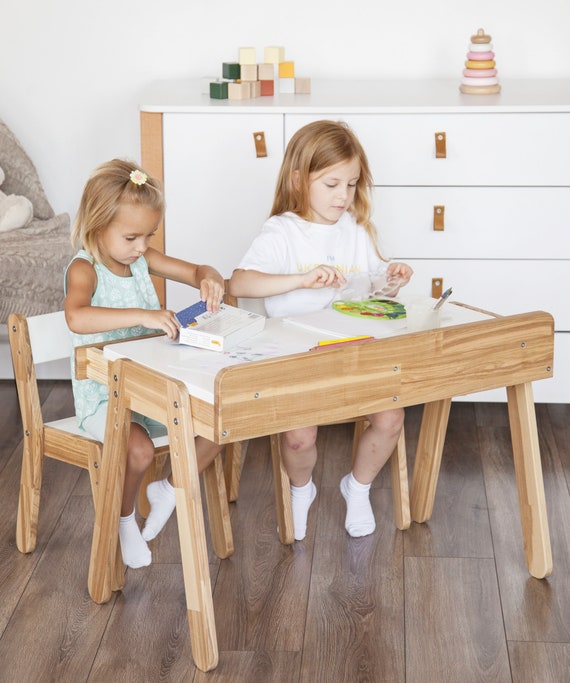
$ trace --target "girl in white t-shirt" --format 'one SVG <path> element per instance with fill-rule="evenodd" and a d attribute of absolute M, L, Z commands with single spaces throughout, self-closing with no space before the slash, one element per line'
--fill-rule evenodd
<path fill-rule="evenodd" d="M 366 155 L 359 141 L 345 123 L 331 121 L 316 121 L 305 126 L 295 133 L 287 147 L 278 179 L 271 216 L 232 275 L 229 292 L 236 297 L 264 298 L 268 315 L 274 317 L 300 314 L 322 309 L 330 304 L 337 289 L 347 282 L 347 275 L 375 272 L 383 262 L 377 242 L 376 230 L 371 220 L 370 192 L 372 180 Z M 356 537 L 368 535 L 375 530 L 375 521 L 369 498 L 370 485 L 394 450 L 404 421 L 404 409 L 396 409 L 368 415 L 370 425 L 360 440 L 352 471 L 341 480 L 340 488 L 347 505 L 345 528 L 350 535 Z M 309 509 L 318 492 L 311 478 L 317 456 L 317 426 L 287 431 L 282 438 L 282 458 L 291 483 L 295 540 L 301 540 L 305 537 Z M 387 266 L 388 289 L 385 294 L 396 295 L 400 287 L 408 282 L 413 272 L 407 264 L 394 262 Z"/>

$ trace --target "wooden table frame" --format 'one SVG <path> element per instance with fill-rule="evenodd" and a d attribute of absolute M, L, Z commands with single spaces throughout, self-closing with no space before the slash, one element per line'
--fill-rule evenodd
<path fill-rule="evenodd" d="M 531 382 L 553 375 L 554 321 L 546 312 L 531 312 L 397 336 L 368 343 L 235 365 L 222 369 L 216 376 L 214 405 L 190 396 L 185 384 L 126 359 L 109 362 L 98 347 L 80 347 L 76 353 L 77 378 L 91 378 L 110 383 L 110 405 L 102 467 L 101 492 L 108 502 L 97 507 L 90 568 L 89 591 L 96 603 L 109 600 L 112 590 L 112 574 L 131 409 L 166 423 L 170 438 L 192 649 L 196 666 L 205 671 L 217 666 L 218 652 L 199 484 L 192 433 L 198 433 L 222 445 L 304 426 L 329 423 L 393 408 L 425 404 L 412 479 L 411 519 L 423 523 L 431 516 L 452 397 L 506 386 L 525 558 L 530 575 L 540 579 L 549 575 L 553 569 L 537 430 Z M 219 541 L 214 522 L 214 545 Z"/>

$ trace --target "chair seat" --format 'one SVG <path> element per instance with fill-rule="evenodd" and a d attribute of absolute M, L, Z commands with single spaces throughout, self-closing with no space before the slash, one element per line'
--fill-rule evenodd
<path fill-rule="evenodd" d="M 45 426 L 49 427 L 87 438 L 92 438 L 89 434 L 78 425 L 76 416 L 72 416 L 70 417 L 45 423 Z M 160 448 L 168 446 L 168 435 L 166 435 L 155 437 L 152 440 L 155 448 Z"/>

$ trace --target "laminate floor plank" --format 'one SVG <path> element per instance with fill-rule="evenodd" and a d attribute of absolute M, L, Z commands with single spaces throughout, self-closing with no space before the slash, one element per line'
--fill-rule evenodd
<path fill-rule="evenodd" d="M 570 637 L 570 498 L 550 424 L 543 422 L 539 435 L 543 473 L 554 568 L 551 576 L 541 580 L 531 577 L 526 568 L 509 429 L 501 427 L 479 428 L 479 433 L 486 488 L 488 497 L 496 562 L 507 638 L 513 641 L 540 641 L 569 642 Z"/>
<path fill-rule="evenodd" d="M 309 588 L 314 531 L 307 535 L 311 542 L 284 546 L 278 540 L 272 471 L 269 453 L 269 439 L 266 437 L 249 441 L 239 493 L 233 518 L 234 555 L 221 563 L 214 594 L 214 608 L 217 620 L 224 624 L 219 634 L 219 646 L 221 651 L 264 650 L 287 650 L 296 651 L 302 648 L 307 596 Z"/>
<path fill-rule="evenodd" d="M 193 683 L 298 683 L 299 677 L 300 660 L 301 656 L 299 652 L 254 650 L 256 651 L 221 652 L 218 667 L 212 671 L 206 672 L 196 671 Z"/>
<path fill-rule="evenodd" d="M 404 536 L 404 552 L 406 556 L 432 556 L 493 558 L 493 549 L 482 469 L 472 404 L 452 403 L 446 439 L 443 452 L 432 517 L 426 522 L 421 524 L 413 523 Z M 411 480 L 413 470 L 410 466 L 409 471 Z"/>
<path fill-rule="evenodd" d="M 0 640 L 0 656 L 2 679 L 11 682 L 53 681 L 75 683 L 86 680 L 98 650 L 113 604 L 97 605 L 90 598 L 87 589 L 88 563 L 93 516 L 89 499 L 82 497 L 70 497 L 48 544 L 38 561 L 37 566 L 24 591 Z"/>
<path fill-rule="evenodd" d="M 143 681 L 191 681 L 196 669 L 193 663 L 190 642 L 184 588 L 179 564 L 157 564 L 137 570 L 127 570 L 126 584 L 123 590 L 116 595 L 113 608 L 88 680 L 89 682 L 105 683 L 119 680 L 123 683 L 139 683 Z"/>
<path fill-rule="evenodd" d="M 527 643 L 517 641 L 508 643 L 512 673 L 513 683 L 564 683 L 570 679 L 570 643 L 545 643 L 541 642 Z"/>
<path fill-rule="evenodd" d="M 402 533 L 393 523 L 391 491 L 384 489 L 372 489 L 371 498 L 377 522 L 376 533 L 360 538 L 351 538 L 344 529 L 346 507 L 338 486 L 320 488 L 316 536 L 321 540 L 315 546 L 304 642 L 304 653 L 300 679 L 301 683 L 348 681 L 355 683 L 367 681 L 391 681 L 405 681 L 403 565 Z"/>
<path fill-rule="evenodd" d="M 493 559 L 406 557 L 404 563 L 405 578 L 406 670 L 406 683 L 446 682 L 451 683 L 510 683 L 511 676 L 502 620 L 500 598 Z"/>

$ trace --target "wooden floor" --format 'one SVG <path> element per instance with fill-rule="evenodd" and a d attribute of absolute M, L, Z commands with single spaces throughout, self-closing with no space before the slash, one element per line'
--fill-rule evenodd
<path fill-rule="evenodd" d="M 153 564 L 147 568 L 128 571 L 126 587 L 106 605 L 91 602 L 86 588 L 93 513 L 87 476 L 76 468 L 50 460 L 45 464 L 38 547 L 32 555 L 20 555 L 15 546 L 15 526 L 22 436 L 14 385 L 7 381 L 0 382 L 0 625 L 0 682 L 5 683 L 62 682 L 156 682 L 160 681 L 266 683 L 479 683 L 488 682 L 568 683 L 570 675 L 570 405 L 537 405 L 537 410 L 555 571 L 547 581 L 530 578 L 525 566 L 505 404 L 453 403 L 434 513 L 430 522 L 400 533 L 393 524 L 388 467 L 373 486 L 372 499 L 377 521 L 376 534 L 362 539 L 349 539 L 343 528 L 345 506 L 337 485 L 350 464 L 351 429 L 345 424 L 321 429 L 319 437 L 320 460 L 314 475 L 319 491 L 311 512 L 307 539 L 287 548 L 277 538 L 267 438 L 249 442 L 238 503 L 231 506 L 236 553 L 230 560 L 219 561 L 212 555 L 210 564 L 220 655 L 219 667 L 208 675 L 196 670 L 191 658 L 175 517 L 152 544 Z M 70 414 L 72 401 L 68 382 L 42 382 L 42 394 L 47 420 Z M 407 410 L 406 433 L 411 470 L 422 408 Z"/>

